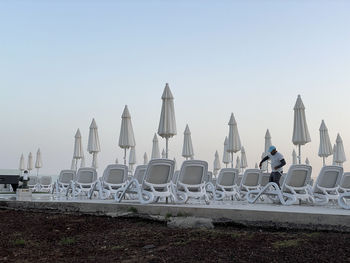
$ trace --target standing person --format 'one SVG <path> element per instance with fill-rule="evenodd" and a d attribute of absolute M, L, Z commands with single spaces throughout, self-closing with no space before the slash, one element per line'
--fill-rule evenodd
<path fill-rule="evenodd" d="M 282 154 L 277 151 L 275 146 L 270 146 L 268 150 L 268 155 L 262 159 L 259 165 L 259 166 L 261 170 L 262 163 L 268 160 L 271 160 L 271 167 L 272 171 L 270 175 L 269 182 L 274 182 L 279 186 L 280 177 L 281 177 L 283 172 L 282 168 L 286 163 L 286 162 Z"/>

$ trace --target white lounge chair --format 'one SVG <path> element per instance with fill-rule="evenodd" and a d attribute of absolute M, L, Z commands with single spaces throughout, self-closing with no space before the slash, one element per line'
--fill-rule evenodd
<path fill-rule="evenodd" d="M 39 178 L 38 187 L 39 191 L 44 192 L 49 192 L 49 194 L 52 190 L 52 177 L 50 176 L 40 176 Z"/>
<path fill-rule="evenodd" d="M 208 175 L 208 163 L 204 161 L 196 160 L 185 160 L 182 164 L 180 171 L 178 180 L 176 186 L 174 189 L 176 192 L 177 201 L 185 203 L 191 198 L 199 199 L 203 198 L 208 205 L 209 201 L 209 197 L 206 191 L 206 184 L 205 179 Z"/>
<path fill-rule="evenodd" d="M 249 203 L 253 203 L 257 201 L 260 197 L 266 196 L 275 202 L 279 202 L 284 205 L 291 205 L 296 203 L 300 200 L 304 200 L 306 201 L 313 202 L 312 192 L 309 183 L 311 177 L 312 167 L 308 165 L 292 165 L 289 169 L 285 179 L 280 189 L 277 184 L 273 182 L 269 183 L 260 190 L 252 190 L 248 191 L 246 197 Z"/>
<path fill-rule="evenodd" d="M 30 189 L 34 192 L 40 191 L 39 190 L 39 180 L 38 176 L 34 175 L 30 175 L 29 177 L 28 175 L 28 179 L 29 179 L 27 184 L 29 188 Z"/>
<path fill-rule="evenodd" d="M 95 184 L 97 180 L 97 172 L 95 168 L 80 168 L 77 173 L 76 176 L 75 180 L 71 182 L 72 196 L 75 197 L 80 194 L 84 194 L 88 196 L 90 195 L 91 191 L 93 191 L 93 187 Z M 67 193 L 68 195 L 68 190 Z"/>
<path fill-rule="evenodd" d="M 239 198 L 238 189 L 238 187 L 236 183 L 239 172 L 239 170 L 235 168 L 224 168 L 220 170 L 220 171 L 214 187 L 215 191 L 214 198 L 216 200 L 222 200 L 227 197 L 232 199 L 235 198 L 235 199 Z"/>
<path fill-rule="evenodd" d="M 139 184 L 143 184 L 142 183 L 144 179 L 147 168 L 147 165 L 138 165 L 135 170 L 134 175 L 132 179 L 136 179 L 139 183 Z"/>
<path fill-rule="evenodd" d="M 93 187 L 93 189 L 90 193 L 90 198 L 91 198 L 94 192 L 97 191 L 100 199 L 106 199 L 111 197 L 119 188 L 123 187 L 127 183 L 128 173 L 128 168 L 126 165 L 116 164 L 111 164 L 106 167 L 104 171 L 103 176 L 97 180 Z"/>
<path fill-rule="evenodd" d="M 325 204 L 329 202 L 329 201 L 333 201 L 338 200 L 339 196 L 338 190 L 340 181 L 343 174 L 343 168 L 339 166 L 335 166 L 323 166 L 314 184 L 313 190 L 313 194 L 316 204 Z"/>
<path fill-rule="evenodd" d="M 72 181 L 74 181 L 76 176 L 76 171 L 74 170 L 62 170 L 60 173 L 58 178 L 54 184 L 54 188 L 53 186 L 52 191 L 53 194 L 55 190 L 57 194 L 62 193 L 66 193 L 67 190 L 70 186 Z"/>
<path fill-rule="evenodd" d="M 244 173 L 240 184 L 238 187 L 238 191 L 241 199 L 246 199 L 246 194 L 249 192 L 247 191 L 255 190 L 259 190 L 261 187 L 262 173 L 260 169 L 246 169 Z"/>
<path fill-rule="evenodd" d="M 347 173 L 344 173 L 340 182 L 338 192 L 339 190 L 339 195 L 338 202 L 339 206 L 340 206 L 345 209 L 350 209 L 350 172 L 345 172 Z M 348 200 L 348 202 L 345 201 Z"/>
<path fill-rule="evenodd" d="M 153 159 L 148 163 L 146 173 L 145 171 L 144 179 L 140 185 L 139 181 L 135 178 L 133 179 L 125 186 L 116 191 L 115 196 L 115 201 L 121 202 L 126 193 L 137 194 L 140 203 L 146 204 L 148 203 L 157 202 L 161 198 L 169 198 L 175 201 L 175 197 L 172 190 L 172 182 L 171 182 L 174 171 L 175 162 L 173 160 L 165 159 Z"/>

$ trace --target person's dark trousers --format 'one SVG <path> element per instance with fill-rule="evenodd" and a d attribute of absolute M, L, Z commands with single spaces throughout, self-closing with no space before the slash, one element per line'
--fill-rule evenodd
<path fill-rule="evenodd" d="M 271 172 L 269 179 L 269 182 L 275 182 L 280 188 L 280 186 L 279 182 L 281 177 L 281 173 L 279 172 Z"/>

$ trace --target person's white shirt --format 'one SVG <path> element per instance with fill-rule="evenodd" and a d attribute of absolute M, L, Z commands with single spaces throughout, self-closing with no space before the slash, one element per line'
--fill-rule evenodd
<path fill-rule="evenodd" d="M 282 172 L 283 168 L 282 167 L 276 170 L 275 167 L 280 165 L 281 164 L 281 160 L 284 159 L 283 155 L 281 153 L 277 152 L 273 155 L 270 153 L 268 154 L 271 164 L 272 173 L 273 172 Z"/>

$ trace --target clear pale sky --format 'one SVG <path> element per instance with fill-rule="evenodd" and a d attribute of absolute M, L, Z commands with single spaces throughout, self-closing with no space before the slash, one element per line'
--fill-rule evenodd
<path fill-rule="evenodd" d="M 106 165 L 114 162 L 117 156 L 122 161 L 123 151 L 118 146 L 122 110 L 127 103 L 131 114 L 135 134 L 138 163 L 142 163 L 144 151 L 150 156 L 153 134 L 157 131 L 161 106 L 161 95 L 167 81 L 174 96 L 178 135 L 170 140 L 170 156 L 182 161 L 181 152 L 185 125 L 189 123 L 196 158 L 207 160 L 212 170 L 215 151 L 222 157 L 224 139 L 228 132 L 228 123 L 231 112 L 235 114 L 242 143 L 245 147 L 250 168 L 259 160 L 264 147 L 265 129 L 270 128 L 272 141 L 290 164 L 292 149 L 293 109 L 298 93 L 303 97 L 312 142 L 302 148 L 303 161 L 308 157 L 314 170 L 313 177 L 317 176 L 323 161 L 317 156 L 319 144 L 319 126 L 324 118 L 333 144 L 339 131 L 349 160 L 350 152 L 350 3 L 345 1 L 98 1 L 0 1 L 0 86 L 1 92 L 0 115 L 1 125 L 0 148 L 0 168 L 17 168 L 21 152 L 27 157 L 30 150 L 34 155 L 40 146 L 44 165 L 42 173 L 55 174 L 70 167 L 76 129 L 80 127 L 86 151 L 90 121 L 95 117 L 99 130 L 101 152 L 98 156 L 100 175 Z M 91 155 L 85 152 L 87 165 L 91 163 Z M 344 163 L 345 171 L 350 169 L 350 161 Z M 161 151 L 166 142 L 159 138 Z M 331 163 L 332 156 L 326 162 Z"/>

